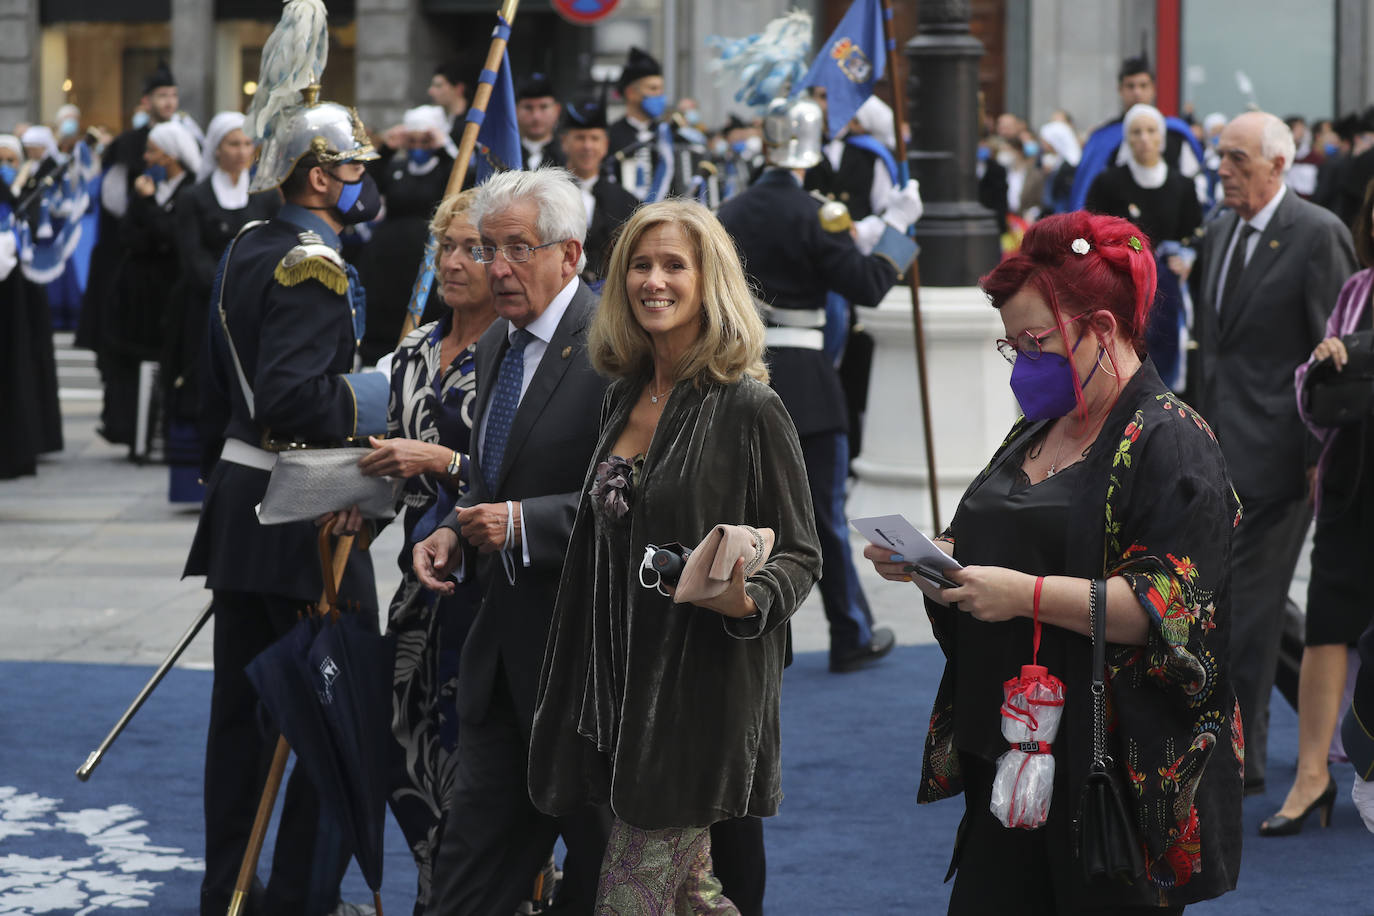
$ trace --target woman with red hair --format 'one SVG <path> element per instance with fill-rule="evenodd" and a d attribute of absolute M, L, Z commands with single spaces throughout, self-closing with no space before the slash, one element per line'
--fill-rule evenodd
<path fill-rule="evenodd" d="M 1144 334 L 1156 290 L 1155 262 L 1147 239 L 1126 220 L 1079 211 L 1046 218 L 1027 231 L 1022 248 L 980 281 L 1007 330 L 996 345 L 1012 365 L 1011 386 L 1024 415 L 965 494 L 939 544 L 963 565 L 947 574 L 956 587 L 940 588 L 924 580 L 904 558 L 871 546 L 864 552 L 886 579 L 917 582 L 948 663 L 930 721 L 919 801 L 929 802 L 964 791 L 967 810 L 956 840 L 950 914 L 1020 911 L 1071 914 L 1174 912 L 1234 888 L 1239 868 L 1243 748 L 1238 709 L 1226 669 L 1231 534 L 1240 508 L 1208 424 L 1168 390 L 1144 352 Z M 1000 728 L 1003 684 L 1030 661 L 1037 630 L 1039 662 L 1065 682 L 1065 706 L 1051 752 L 1057 764 L 1048 818 L 1038 830 L 1007 829 L 989 810 L 997 758 L 1009 748 Z M 1075 817 L 1093 756 L 1092 615 L 1105 622 L 1106 752 L 1121 789 L 1145 867 L 1132 883 L 1087 881 L 1076 851 Z"/>

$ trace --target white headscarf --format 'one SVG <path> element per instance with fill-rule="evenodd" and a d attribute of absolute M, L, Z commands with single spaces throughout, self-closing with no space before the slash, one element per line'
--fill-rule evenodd
<path fill-rule="evenodd" d="M 58 155 L 58 150 L 53 132 L 50 128 L 44 125 L 33 125 L 25 130 L 21 138 L 23 147 L 36 146 L 44 147 L 44 157 L 56 159 Z"/>
<path fill-rule="evenodd" d="M 245 119 L 244 115 L 235 111 L 225 111 L 218 114 L 209 122 L 198 181 L 210 181 L 212 190 L 220 206 L 227 210 L 240 210 L 248 204 L 249 169 L 244 168 L 235 181 L 218 165 L 216 157 L 219 145 L 228 134 L 237 129 L 242 129 Z"/>
<path fill-rule="evenodd" d="M 403 126 L 408 131 L 431 131 L 436 134 L 441 146 L 451 157 L 456 159 L 458 152 L 449 132 L 447 112 L 439 105 L 421 105 L 407 110 L 403 117 Z"/>
<path fill-rule="evenodd" d="M 1142 188 L 1151 189 L 1161 187 L 1165 182 L 1167 175 L 1167 166 L 1163 158 L 1164 148 L 1167 141 L 1167 129 L 1164 117 L 1155 107 L 1138 102 L 1126 111 L 1122 122 L 1123 136 L 1117 161 L 1126 164 L 1137 184 Z M 1160 159 L 1154 166 L 1146 167 L 1137 162 L 1132 153 L 1127 137 L 1131 124 L 1141 117 L 1152 118 L 1159 128 L 1160 140 Z"/>
<path fill-rule="evenodd" d="M 1080 163 L 1082 151 L 1080 143 L 1072 127 L 1063 121 L 1051 120 L 1042 126 L 1039 131 L 1039 136 L 1046 146 L 1050 147 L 1059 158 L 1073 168 Z"/>
<path fill-rule="evenodd" d="M 201 149 L 192 135 L 185 127 L 175 121 L 167 121 L 156 124 L 151 128 L 148 139 L 164 152 L 178 160 L 184 169 L 194 176 L 202 161 Z"/>
<path fill-rule="evenodd" d="M 876 138 L 890 150 L 894 150 L 896 145 L 895 120 L 892 109 L 876 95 L 870 95 L 860 106 L 854 116 L 866 133 Z"/>
<path fill-rule="evenodd" d="M 224 111 L 215 115 L 207 127 L 201 162 L 197 176 L 200 181 L 208 180 L 210 176 L 217 167 L 217 152 L 220 144 L 226 136 L 234 130 L 243 128 L 245 117 L 242 113 L 235 111 Z"/>
<path fill-rule="evenodd" d="M 21 161 L 25 158 L 25 154 L 23 146 L 19 138 L 12 134 L 0 134 L 0 148 L 6 148 L 14 151 Z"/>

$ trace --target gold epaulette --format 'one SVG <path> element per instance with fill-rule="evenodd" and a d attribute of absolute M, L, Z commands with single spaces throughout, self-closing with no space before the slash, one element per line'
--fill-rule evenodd
<path fill-rule="evenodd" d="M 274 279 L 283 286 L 295 286 L 309 279 L 316 280 L 336 294 L 345 295 L 348 289 L 348 277 L 342 257 L 331 247 L 325 244 L 314 233 L 301 233 L 301 243 L 289 250 L 274 270 Z"/>

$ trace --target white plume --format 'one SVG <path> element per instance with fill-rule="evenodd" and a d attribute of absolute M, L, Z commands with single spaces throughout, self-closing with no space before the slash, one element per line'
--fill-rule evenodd
<path fill-rule="evenodd" d="M 262 51 L 258 87 L 248 111 L 243 130 L 257 143 L 270 137 L 273 123 L 281 112 L 301 103 L 300 91 L 322 78 L 327 60 L 329 39 L 326 8 L 322 0 L 286 0 L 280 21 L 266 41 Z"/>
<path fill-rule="evenodd" d="M 804 11 L 794 10 L 768 23 L 760 33 L 737 39 L 709 35 L 705 43 L 719 55 L 709 64 L 719 79 L 728 74 L 739 80 L 741 85 L 735 96 L 736 101 L 761 109 L 775 98 L 788 94 L 792 86 L 805 75 L 809 67 L 812 36 L 812 22 L 810 14 Z"/>

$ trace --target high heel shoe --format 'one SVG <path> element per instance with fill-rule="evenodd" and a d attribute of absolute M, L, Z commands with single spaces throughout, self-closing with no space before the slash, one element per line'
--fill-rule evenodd
<path fill-rule="evenodd" d="M 1320 826 L 1324 828 L 1329 827 L 1332 813 L 1336 799 L 1337 789 L 1334 779 L 1329 779 L 1326 789 L 1300 814 L 1295 817 L 1290 817 L 1280 814 L 1275 814 L 1260 824 L 1259 829 L 1260 836 L 1288 836 L 1300 833 L 1307 818 L 1315 811 L 1320 810 L 1319 820 Z"/>

